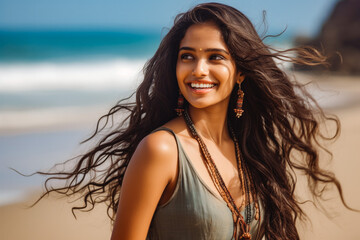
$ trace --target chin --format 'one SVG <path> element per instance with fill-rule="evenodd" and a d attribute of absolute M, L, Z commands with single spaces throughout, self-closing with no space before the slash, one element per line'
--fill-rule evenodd
<path fill-rule="evenodd" d="M 209 103 L 208 101 L 204 102 L 206 101 L 198 101 L 196 102 L 189 102 L 189 106 L 190 106 L 197 109 L 204 109 L 214 107 L 218 105 L 222 105 L 218 103 L 219 102 L 213 103 Z"/>

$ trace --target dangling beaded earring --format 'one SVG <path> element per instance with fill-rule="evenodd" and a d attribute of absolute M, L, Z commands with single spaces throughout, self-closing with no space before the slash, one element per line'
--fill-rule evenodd
<path fill-rule="evenodd" d="M 240 118 L 242 115 L 244 111 L 242 108 L 244 96 L 244 92 L 241 89 L 241 81 L 236 82 L 239 84 L 239 88 L 237 93 L 238 95 L 237 104 L 236 102 L 236 107 L 234 109 L 235 115 L 236 113 L 236 118 Z"/>
<path fill-rule="evenodd" d="M 184 98 L 181 92 L 179 90 L 179 95 L 177 103 L 177 108 L 175 110 L 178 116 L 182 116 L 182 115 L 184 111 Z"/>

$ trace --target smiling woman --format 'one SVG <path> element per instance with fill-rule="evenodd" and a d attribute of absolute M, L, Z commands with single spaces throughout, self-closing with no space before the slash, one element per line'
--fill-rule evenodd
<path fill-rule="evenodd" d="M 301 85 L 293 81 L 276 65 L 275 59 L 308 65 L 324 64 L 324 59 L 316 50 L 309 48 L 299 48 L 281 52 L 266 46 L 259 37 L 250 21 L 239 11 L 229 6 L 216 3 L 205 3 L 177 16 L 173 26 L 164 38 L 155 54 L 144 67 L 144 79 L 136 91 L 136 102 L 121 101 L 99 120 L 97 129 L 92 137 L 97 136 L 118 113 L 125 114 L 125 120 L 119 124 L 92 149 L 77 160 L 75 169 L 68 172 L 40 174 L 52 175 L 48 180 L 59 179 L 67 181 L 64 187 L 48 189 L 45 194 L 55 191 L 69 195 L 82 193 L 84 205 L 73 209 L 91 210 L 94 205 L 104 202 L 108 203 L 108 214 L 114 222 L 112 239 L 299 239 L 295 222 L 297 218 L 303 216 L 298 197 L 294 193 L 296 182 L 295 169 L 308 177 L 310 191 L 316 198 L 321 197 L 324 190 L 323 184 L 335 184 L 343 201 L 341 187 L 334 175 L 321 169 L 318 150 L 321 142 L 334 138 L 338 135 L 339 123 L 336 118 L 327 117 Z M 319 121 L 333 121 L 337 128 L 334 136 L 327 137 L 320 132 Z M 296 51 L 299 57 L 288 57 L 290 51 Z M 298 152 L 302 159 L 292 159 Z"/>

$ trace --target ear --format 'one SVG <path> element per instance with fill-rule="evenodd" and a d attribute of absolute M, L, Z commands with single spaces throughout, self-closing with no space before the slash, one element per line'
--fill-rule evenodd
<path fill-rule="evenodd" d="M 246 76 L 242 73 L 240 71 L 237 75 L 236 80 L 237 78 L 237 83 L 240 84 L 244 81 L 245 77 Z"/>

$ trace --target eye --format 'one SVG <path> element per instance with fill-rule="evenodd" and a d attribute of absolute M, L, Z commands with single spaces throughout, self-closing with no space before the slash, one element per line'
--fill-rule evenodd
<path fill-rule="evenodd" d="M 193 60 L 194 58 L 191 54 L 187 53 L 183 53 L 185 54 L 181 54 L 180 57 L 182 60 Z"/>
<path fill-rule="evenodd" d="M 213 54 L 210 56 L 210 60 L 223 60 L 226 58 L 220 54 Z"/>

